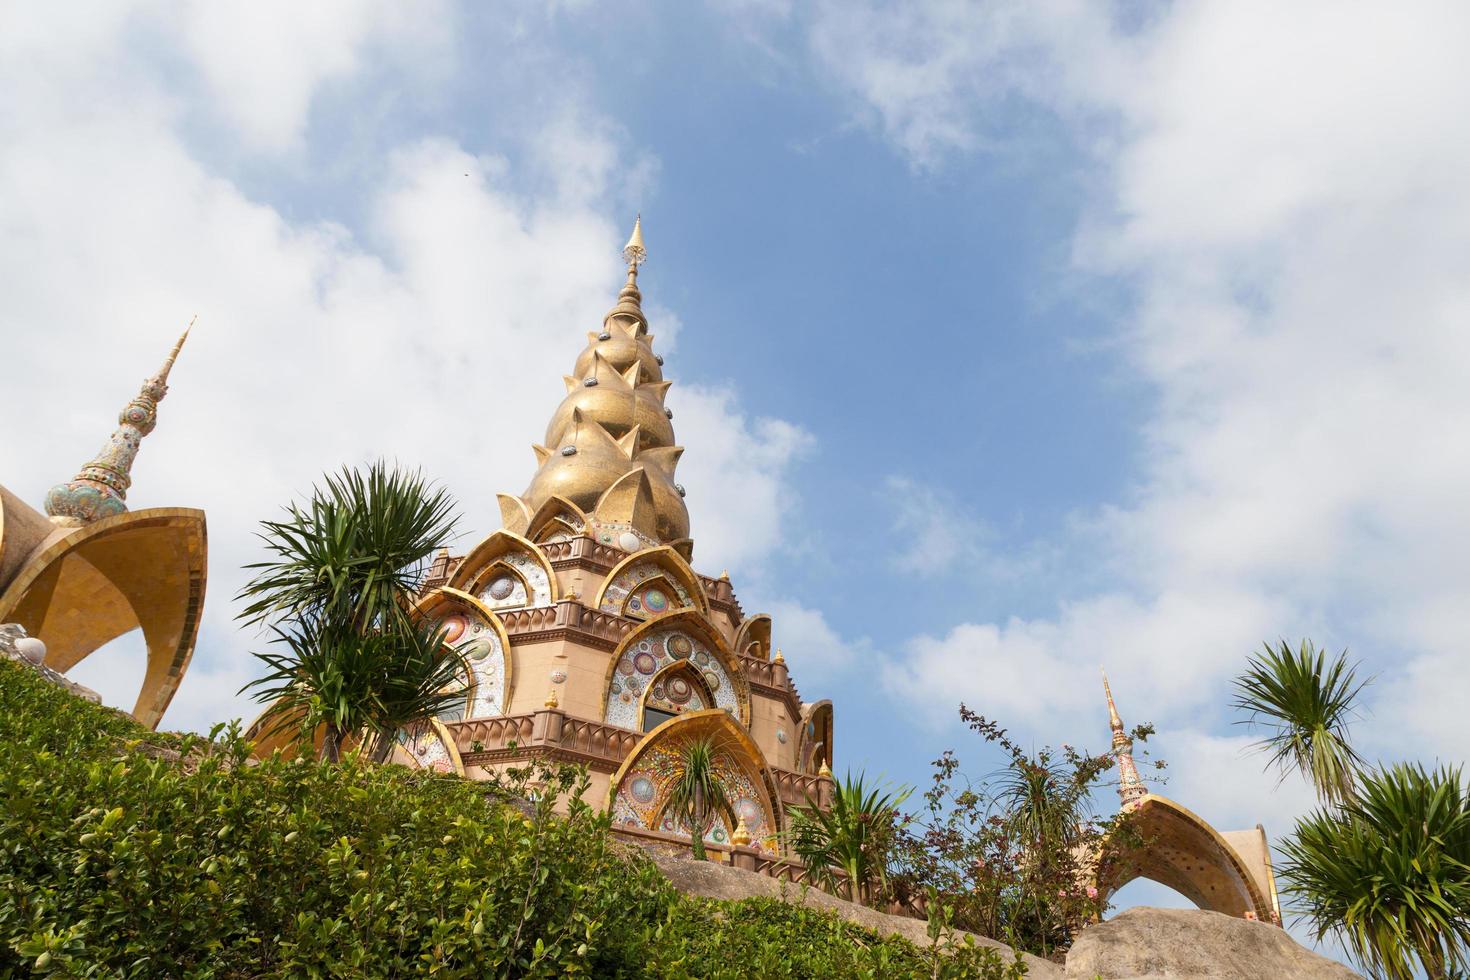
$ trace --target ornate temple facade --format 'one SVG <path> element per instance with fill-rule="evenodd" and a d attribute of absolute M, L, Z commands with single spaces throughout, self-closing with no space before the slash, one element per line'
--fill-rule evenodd
<path fill-rule="evenodd" d="M 188 508 L 156 508 L 130 512 L 126 503 L 132 467 L 142 441 L 157 425 L 159 402 L 166 396 L 168 376 L 187 336 L 186 329 L 162 365 L 121 412 L 116 430 L 95 457 L 71 480 L 52 487 L 44 500 L 44 516 L 0 485 L 0 623 L 15 624 L 44 644 L 44 667 L 61 674 L 117 637 L 141 627 L 147 648 L 147 663 L 132 715 L 141 723 L 156 728 L 181 681 L 194 649 L 205 591 L 206 529 L 204 512 Z"/>
<path fill-rule="evenodd" d="M 693 736 L 710 735 L 718 747 L 717 768 L 732 809 L 714 814 L 702 831 L 707 844 L 775 856 L 787 806 L 830 797 L 833 719 L 831 702 L 803 700 L 781 652 L 772 648 L 770 616 L 744 612 L 727 573 L 714 577 L 695 571 L 689 516 L 676 472 L 681 453 L 665 398 L 670 385 L 641 304 L 638 274 L 645 255 L 639 224 L 625 250 L 628 278 L 613 306 L 576 358 L 536 454 L 537 469 L 522 495 L 499 495 L 503 526 L 460 557 L 440 553 L 423 586 L 418 610 L 443 625 L 468 662 L 463 702 L 401 735 L 396 761 L 479 778 L 531 758 L 579 763 L 591 772 L 587 802 L 610 810 L 623 833 L 687 840 L 691 832 L 666 810 L 669 785 L 681 766 L 681 747 Z M 270 751 L 279 739 L 265 737 L 256 751 Z"/>
<path fill-rule="evenodd" d="M 1168 798 L 1151 792 L 1140 777 L 1133 753 L 1133 741 L 1122 723 L 1105 675 L 1104 688 L 1108 708 L 1121 808 L 1144 843 L 1140 848 L 1123 850 L 1105 864 L 1112 869 L 1098 885 L 1105 898 L 1136 878 L 1145 878 L 1169 886 L 1202 909 L 1282 925 L 1280 906 L 1266 833 L 1260 824 L 1249 830 L 1219 832 L 1195 812 Z"/>

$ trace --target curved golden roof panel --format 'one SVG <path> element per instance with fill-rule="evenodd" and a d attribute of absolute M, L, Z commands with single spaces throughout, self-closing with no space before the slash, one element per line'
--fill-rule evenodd
<path fill-rule="evenodd" d="M 0 595 L 0 621 L 16 621 L 47 644 L 46 665 L 63 673 L 109 641 L 141 627 L 147 647 L 147 664 L 133 715 L 141 724 L 156 728 L 177 689 L 193 653 L 205 591 L 207 542 L 204 512 L 195 509 L 157 508 L 118 514 L 54 536 L 32 554 Z"/>

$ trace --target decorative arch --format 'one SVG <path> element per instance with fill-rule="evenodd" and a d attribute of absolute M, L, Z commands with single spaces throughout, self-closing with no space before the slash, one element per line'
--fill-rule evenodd
<path fill-rule="evenodd" d="M 557 580 L 549 561 L 538 546 L 518 534 L 502 529 L 491 534 L 473 549 L 460 564 L 446 585 L 476 598 L 489 610 L 550 606 L 558 599 Z"/>
<path fill-rule="evenodd" d="M 1212 826 L 1192 811 L 1165 797 L 1148 793 L 1126 811 L 1132 828 L 1138 832 L 1144 842 L 1140 848 L 1126 850 L 1105 840 L 1098 864 L 1098 887 L 1104 899 L 1140 876 L 1170 887 L 1203 909 L 1243 918 L 1275 921 L 1274 907 L 1241 855 Z"/>
<path fill-rule="evenodd" d="M 831 700 L 822 700 L 815 703 L 802 705 L 802 726 L 798 744 L 798 764 L 801 772 L 815 775 L 824 763 L 830 770 L 833 759 L 833 708 Z"/>
<path fill-rule="evenodd" d="M 745 674 L 718 631 L 705 616 L 693 609 L 687 609 L 644 622 L 621 641 L 610 659 L 604 682 L 605 699 L 604 722 L 633 730 L 641 728 L 643 694 L 650 681 L 660 670 L 672 662 L 687 660 L 699 671 L 714 700 L 715 706 L 725 710 L 741 725 L 748 727 L 750 719 L 750 689 Z"/>
<path fill-rule="evenodd" d="M 769 614 L 759 613 L 748 617 L 742 621 L 737 631 L 734 643 L 734 649 L 744 655 L 755 656 L 762 660 L 769 660 L 772 652 L 772 619 Z"/>
<path fill-rule="evenodd" d="M 681 769 L 681 747 L 694 737 L 709 736 L 717 744 L 716 771 L 732 803 L 731 811 L 716 815 L 704 832 L 706 842 L 729 845 L 734 828 L 742 818 L 751 836 L 751 846 L 774 854 L 778 849 L 783 817 L 773 775 L 760 749 L 745 730 L 721 709 L 685 713 L 646 734 L 634 747 L 610 782 L 608 805 L 614 824 L 682 834 L 690 833 L 689 828 L 677 824 L 667 812 L 668 794 Z"/>
<path fill-rule="evenodd" d="M 156 728 L 183 678 L 194 649 L 205 591 L 207 539 L 204 511 L 185 508 L 157 508 L 118 514 L 44 540 L 0 594 L 0 622 L 15 621 L 47 645 L 45 665 L 63 673 L 111 640 L 141 627 L 147 647 L 147 661 L 133 715 L 140 724 Z"/>
<path fill-rule="evenodd" d="M 583 510 L 564 497 L 554 495 L 545 502 L 531 518 L 527 526 L 525 537 L 539 544 L 571 538 L 587 534 L 588 518 Z"/>
<path fill-rule="evenodd" d="M 501 619 L 478 598 L 466 592 L 445 586 L 432 590 L 415 604 L 418 615 L 439 621 L 446 629 L 445 643 L 460 650 L 468 662 L 470 675 L 466 680 L 466 697 L 463 718 L 503 716 L 513 690 L 514 679 L 510 640 Z"/>
<path fill-rule="evenodd" d="M 716 707 L 716 702 L 707 682 L 700 671 L 686 660 L 671 660 L 657 671 L 647 682 L 640 700 L 639 716 L 642 730 L 648 731 L 655 727 L 648 724 L 650 709 L 667 715 L 676 716 L 689 712 L 704 710 Z"/>
<path fill-rule="evenodd" d="M 399 730 L 391 761 L 414 768 L 427 769 L 437 772 L 465 775 L 463 762 L 454 740 L 442 722 L 436 718 L 429 718 Z"/>
<path fill-rule="evenodd" d="M 700 580 L 680 554 L 671 547 L 663 546 L 637 552 L 619 562 L 608 574 L 598 592 L 594 604 L 600 611 L 643 619 L 655 617 L 675 608 L 693 609 L 704 615 L 709 613 L 708 603 Z"/>

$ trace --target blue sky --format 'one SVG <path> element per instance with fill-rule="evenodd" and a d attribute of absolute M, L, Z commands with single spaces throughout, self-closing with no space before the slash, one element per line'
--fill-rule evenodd
<path fill-rule="evenodd" d="M 86 19 L 15 7 L 0 14 L 0 333 L 23 398 L 47 408 L 1 445 L 6 485 L 33 501 L 82 463 L 191 313 L 201 318 L 136 470 L 132 506 L 199 505 L 209 512 L 212 555 L 205 636 L 167 723 L 189 728 L 248 708 L 233 694 L 252 669 L 229 603 L 257 521 L 335 465 L 386 455 L 426 467 L 464 501 L 468 544 L 497 525 L 493 492 L 520 490 L 572 359 L 617 292 L 620 243 L 641 210 L 651 257 L 642 280 L 668 366 L 700 570 L 729 568 L 747 610 L 768 609 L 803 695 L 836 701 L 838 762 L 918 782 L 931 758 L 966 739 L 950 719 L 961 698 L 1036 742 L 1105 743 L 1097 664 L 1108 664 L 1125 718 L 1156 721 L 1174 796 L 1220 825 L 1284 831 L 1310 796 L 1263 773 L 1225 707 L 1229 679 L 1262 640 L 1307 635 L 1360 656 L 1380 675 L 1359 734 L 1370 757 L 1465 758 L 1469 489 L 1465 255 L 1470 244 L 1470 78 L 1452 42 L 1467 26 L 1456 4 L 1342 9 L 1338 4 L 814 3 L 458 5 L 446 1 L 402 13 L 373 3 L 192 8 L 160 3 L 111 4 Z M 125 701 L 141 653 L 126 641 L 82 668 L 83 679 Z"/>

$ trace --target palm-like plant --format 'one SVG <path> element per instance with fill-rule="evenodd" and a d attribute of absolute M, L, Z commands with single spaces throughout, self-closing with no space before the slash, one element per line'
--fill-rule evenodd
<path fill-rule="evenodd" d="M 1446 767 L 1427 773 L 1420 765 L 1401 765 L 1363 773 L 1355 797 L 1338 808 L 1319 809 L 1299 823 L 1296 834 L 1280 844 L 1286 859 L 1279 869 L 1288 893 L 1298 900 L 1320 939 L 1330 932 L 1338 934 L 1362 965 L 1376 976 L 1405 980 L 1416 975 L 1415 960 L 1429 978 L 1461 975 L 1470 965 L 1470 788 L 1462 780 L 1460 770 Z"/>
<path fill-rule="evenodd" d="M 889 862 L 900 814 L 899 808 L 912 792 L 908 787 L 886 792 L 882 784 L 869 788 L 862 773 L 855 777 L 848 773 L 840 783 L 834 785 L 831 803 L 825 808 L 809 797 L 807 805 L 792 810 L 789 837 L 793 850 L 823 885 L 836 891 L 843 887 L 838 874 L 845 876 L 848 898 L 865 905 L 874 902 L 886 889 Z"/>
<path fill-rule="evenodd" d="M 1353 798 L 1356 774 L 1362 763 L 1348 740 L 1348 722 L 1355 713 L 1355 700 L 1367 682 L 1356 680 L 1356 666 L 1348 664 L 1345 651 L 1328 662 L 1324 651 L 1318 651 L 1305 639 L 1295 654 L 1283 640 L 1277 650 L 1267 645 L 1264 652 L 1250 659 L 1246 673 L 1235 681 L 1236 697 L 1233 705 L 1247 714 L 1244 724 L 1262 725 L 1271 732 L 1262 743 L 1283 776 L 1293 768 L 1308 777 L 1325 803 L 1341 803 Z"/>
<path fill-rule="evenodd" d="M 677 821 L 682 821 L 690 830 L 694 859 L 706 860 L 703 838 L 710 816 L 722 813 L 733 817 L 732 808 L 716 767 L 717 759 L 722 750 L 720 743 L 712 736 L 699 736 L 688 739 L 679 748 L 675 775 L 670 786 L 667 808 Z"/>
<path fill-rule="evenodd" d="M 267 666 L 267 674 L 245 686 L 256 689 L 256 699 L 271 702 L 276 728 L 298 719 L 306 734 L 326 726 L 320 757 L 334 761 L 345 738 L 360 733 L 378 738 L 378 754 L 385 756 L 384 741 L 404 722 L 436 712 L 452 702 L 455 683 L 465 669 L 460 654 L 443 648 L 442 633 L 415 620 L 412 598 L 429 557 L 449 538 L 455 523 L 452 498 L 417 472 L 407 472 L 378 462 L 365 472 L 349 469 L 325 479 L 304 507 L 289 505 L 285 520 L 265 522 L 260 536 L 271 558 L 245 567 L 256 574 L 239 594 L 247 603 L 238 617 L 250 624 L 268 624 L 285 651 L 255 655 Z"/>

